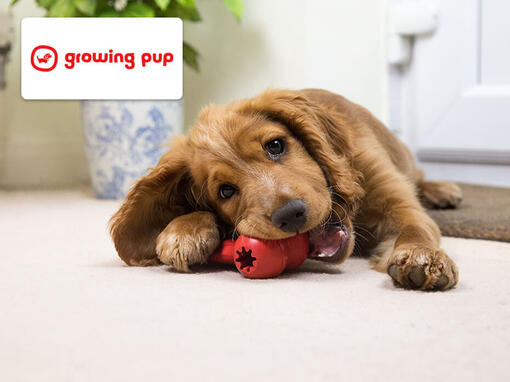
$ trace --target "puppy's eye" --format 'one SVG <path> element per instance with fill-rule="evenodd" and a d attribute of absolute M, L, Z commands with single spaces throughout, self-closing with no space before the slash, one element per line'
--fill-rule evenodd
<path fill-rule="evenodd" d="M 277 157 L 283 154 L 283 153 L 285 149 L 285 145 L 283 139 L 275 139 L 266 143 L 264 146 L 265 149 L 271 157 Z"/>
<path fill-rule="evenodd" d="M 219 198 L 224 200 L 229 199 L 237 192 L 237 190 L 233 185 L 229 184 L 222 184 L 219 189 L 218 194 Z"/>

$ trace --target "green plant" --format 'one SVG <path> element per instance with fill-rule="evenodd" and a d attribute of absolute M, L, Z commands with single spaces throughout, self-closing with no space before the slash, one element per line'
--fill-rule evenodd
<path fill-rule="evenodd" d="M 194 0 L 35 0 L 38 5 L 47 10 L 47 17 L 180 17 L 183 21 L 198 22 L 202 20 L 201 16 L 197 8 Z M 199 53 L 188 43 L 184 41 L 183 48 L 183 58 L 185 63 L 195 70 L 199 71 Z M 222 0 L 225 5 L 236 18 L 239 22 L 242 18 L 243 6 L 242 0 Z M 19 1 L 20 0 L 11 0 L 11 7 Z"/>

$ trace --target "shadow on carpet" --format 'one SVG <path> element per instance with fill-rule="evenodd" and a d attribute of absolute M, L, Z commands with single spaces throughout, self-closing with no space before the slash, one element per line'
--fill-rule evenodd
<path fill-rule="evenodd" d="M 458 184 L 462 189 L 464 198 L 458 209 L 428 210 L 429 215 L 437 222 L 444 236 L 481 239 L 510 242 L 510 189 L 504 188 L 464 184 Z"/>

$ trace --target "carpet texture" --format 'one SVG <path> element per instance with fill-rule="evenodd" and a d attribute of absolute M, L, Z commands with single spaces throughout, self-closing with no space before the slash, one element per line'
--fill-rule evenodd
<path fill-rule="evenodd" d="M 0 243 L 2 274 L 0 278 L 0 377 L 2 381 L 240 381 L 483 381 L 510 381 L 510 243 L 445 238 L 443 246 L 460 267 L 460 282 L 457 288 L 448 292 L 430 293 L 395 289 L 387 276 L 370 270 L 367 259 L 351 258 L 339 266 L 308 262 L 297 271 L 272 280 L 248 280 L 229 267 L 202 267 L 200 273 L 182 274 L 171 272 L 164 266 L 147 268 L 126 267 L 117 257 L 107 233 L 106 222 L 118 206 L 117 202 L 95 200 L 86 192 L 0 193 Z"/>
<path fill-rule="evenodd" d="M 433 210 L 428 211 L 431 216 L 438 224 L 443 235 L 447 236 L 493 240 L 510 242 L 510 189 L 504 188 L 463 184 L 458 184 L 462 189 L 464 198 L 459 207 L 455 209 Z"/>

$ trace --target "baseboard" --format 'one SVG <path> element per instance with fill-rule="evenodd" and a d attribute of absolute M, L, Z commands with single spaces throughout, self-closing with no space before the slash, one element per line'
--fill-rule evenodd
<path fill-rule="evenodd" d="M 420 161 L 417 165 L 424 170 L 426 179 L 433 180 L 444 180 L 458 182 L 505 187 L 510 187 L 510 166 L 500 165 L 467 164 L 465 163 L 437 163 Z"/>
<path fill-rule="evenodd" d="M 425 162 L 457 163 L 476 164 L 503 165 L 510 165 L 510 151 L 504 150 L 478 150 L 456 149 L 430 149 L 426 148 L 417 150 L 417 156 L 420 161 Z"/>

